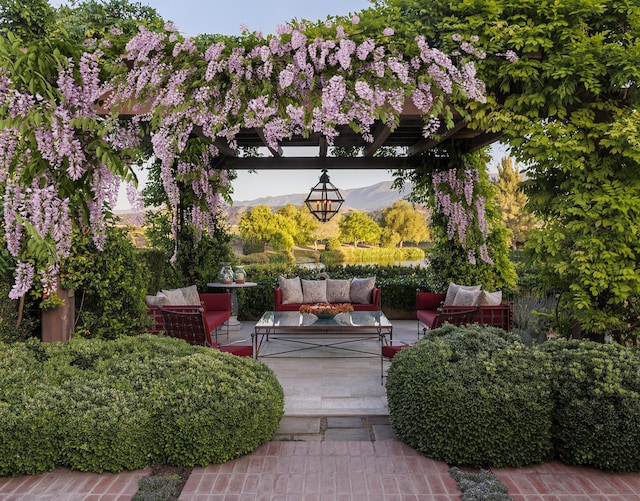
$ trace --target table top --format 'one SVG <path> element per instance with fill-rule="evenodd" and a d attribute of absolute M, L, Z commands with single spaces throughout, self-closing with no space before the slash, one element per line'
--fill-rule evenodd
<path fill-rule="evenodd" d="M 312 329 L 339 329 L 343 328 L 378 329 L 391 329 L 392 325 L 385 315 L 382 311 L 356 311 L 348 313 L 340 313 L 331 318 L 318 318 L 316 315 L 289 311 L 267 311 L 262 316 L 255 326 L 256 330 L 263 329 L 295 329 L 299 330 Z"/>
<path fill-rule="evenodd" d="M 258 284 L 254 282 L 250 282 L 236 283 L 238 282 L 226 283 L 217 282 L 215 283 L 207 283 L 207 287 L 214 288 L 224 288 L 228 289 L 235 288 L 254 287 L 258 285 Z"/>

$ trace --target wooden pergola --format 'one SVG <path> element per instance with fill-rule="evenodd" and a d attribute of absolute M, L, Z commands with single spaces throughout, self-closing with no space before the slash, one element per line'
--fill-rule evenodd
<path fill-rule="evenodd" d="M 284 139 L 277 150 L 269 147 L 261 129 L 241 129 L 235 138 L 239 148 L 248 147 L 266 148 L 270 155 L 261 157 L 239 157 L 240 151 L 232 148 L 224 138 L 217 138 L 214 143 L 222 155 L 233 158 L 234 169 L 241 170 L 360 170 L 397 170 L 417 167 L 420 163 L 420 154 L 435 148 L 457 143 L 458 151 L 472 152 L 489 145 L 499 140 L 501 134 L 468 128 L 467 122 L 458 115 L 454 113 L 454 126 L 448 130 L 443 124 L 437 132 L 427 139 L 423 137 L 423 116 L 408 98 L 400 115 L 399 125 L 393 130 L 380 121 L 373 128 L 374 141 L 370 143 L 364 140 L 361 134 L 355 132 L 347 125 L 337 127 L 339 134 L 334 140 L 334 146 L 348 148 L 358 147 L 363 149 L 363 155 L 356 157 L 328 156 L 329 148 L 325 137 L 318 133 L 305 137 L 295 136 L 290 139 Z M 312 156 L 301 156 L 285 154 L 284 148 L 314 148 L 317 153 Z M 382 147 L 394 147 L 399 152 L 398 156 L 374 157 L 375 152 Z M 137 106 L 134 113 L 131 108 L 124 109 L 119 113 L 122 118 L 131 118 L 132 114 L 145 113 L 150 110 Z M 97 108 L 99 113 L 107 115 L 110 111 L 98 103 Z M 192 133 L 196 136 L 202 136 L 202 129 L 196 125 Z"/>

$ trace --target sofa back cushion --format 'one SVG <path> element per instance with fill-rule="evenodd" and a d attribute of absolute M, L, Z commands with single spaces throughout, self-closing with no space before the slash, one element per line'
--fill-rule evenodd
<path fill-rule="evenodd" d="M 187 305 L 199 305 L 201 302 L 197 289 L 196 285 L 191 285 L 193 286 L 185 287 L 179 289 L 183 295 Z"/>
<path fill-rule="evenodd" d="M 496 306 L 502 304 L 502 291 L 491 292 L 483 291 L 480 300 L 480 306 Z"/>
<path fill-rule="evenodd" d="M 372 303 L 373 295 L 373 291 L 375 284 L 376 277 L 360 278 L 356 278 L 352 279 L 350 289 L 350 303 L 368 304 Z"/>
<path fill-rule="evenodd" d="M 445 298 L 445 294 L 441 293 L 425 292 L 418 292 L 416 299 L 416 310 L 437 310 L 442 304 Z"/>
<path fill-rule="evenodd" d="M 302 280 L 303 302 L 306 303 L 327 303 L 327 280 Z"/>
<path fill-rule="evenodd" d="M 351 279 L 342 280 L 332 279 L 328 279 L 326 285 L 326 291 L 327 301 L 330 303 L 347 303 L 351 301 L 350 297 Z"/>
<path fill-rule="evenodd" d="M 164 305 L 177 306 L 184 306 L 188 305 L 182 292 L 180 289 L 176 289 L 164 290 L 164 288 L 161 292 L 166 298 Z M 195 304 L 199 304 L 199 300 L 198 302 Z"/>
<path fill-rule="evenodd" d="M 455 306 L 478 306 L 479 304 L 482 293 L 481 291 L 475 291 L 469 290 L 459 289 L 454 299 L 453 304 Z"/>
<path fill-rule="evenodd" d="M 459 290 L 474 291 L 481 291 L 481 285 L 469 286 L 464 286 L 456 284 L 451 282 L 448 287 L 444 303 L 446 305 L 450 305 L 454 304 L 455 297 Z"/>
<path fill-rule="evenodd" d="M 282 292 L 282 304 L 303 303 L 303 294 L 301 282 L 299 277 L 295 277 L 290 279 L 280 276 L 278 280 L 279 282 L 279 287 Z"/>

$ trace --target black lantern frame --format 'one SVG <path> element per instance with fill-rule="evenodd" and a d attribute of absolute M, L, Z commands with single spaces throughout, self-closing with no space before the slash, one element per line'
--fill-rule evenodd
<path fill-rule="evenodd" d="M 305 202 L 311 213 L 321 222 L 327 222 L 337 214 L 344 201 L 344 199 L 337 188 L 330 182 L 326 169 L 323 169 L 319 181 L 311 190 Z"/>

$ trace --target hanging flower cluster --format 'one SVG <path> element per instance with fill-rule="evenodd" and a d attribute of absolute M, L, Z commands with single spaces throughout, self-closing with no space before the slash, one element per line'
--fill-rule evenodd
<path fill-rule="evenodd" d="M 131 178 L 126 169 L 114 159 L 120 149 L 136 146 L 139 136 L 131 127 L 120 128 L 119 123 L 101 119 L 96 113 L 95 102 L 104 91 L 100 82 L 98 63 L 100 52 L 82 55 L 77 64 L 72 58 L 57 57 L 53 70 L 60 68 L 55 86 L 46 77 L 33 75 L 26 86 L 22 75 L 13 75 L 11 66 L 7 64 L 0 69 L 0 180 L 4 185 L 4 232 L 9 253 L 17 259 L 16 280 L 9 295 L 13 300 L 23 296 L 33 285 L 38 275 L 44 298 L 55 292 L 56 278 L 61 261 L 70 254 L 72 221 L 85 226 L 92 234 L 97 247 L 101 248 L 105 238 L 104 209 L 115 204 L 121 178 Z M 39 50 L 30 47 L 19 49 L 22 53 Z M 105 130 L 110 132 L 102 137 Z"/>
<path fill-rule="evenodd" d="M 373 142 L 372 126 L 379 119 L 393 130 L 397 125 L 406 100 L 410 99 L 425 117 L 424 136 L 428 136 L 440 127 L 439 119 L 445 99 L 449 104 L 470 99 L 484 101 L 484 83 L 476 77 L 472 58 L 479 56 L 465 45 L 455 61 L 440 50 L 430 47 L 423 37 L 416 38 L 412 57 L 395 51 L 389 40 L 394 35 L 393 28 L 386 28 L 377 39 L 349 35 L 348 31 L 356 28 L 327 21 L 324 25 L 333 35 L 323 37 L 311 35 L 304 24 L 279 26 L 276 34 L 265 39 L 245 30 L 241 42 L 232 45 L 217 41 L 199 52 L 189 39 L 184 39 L 169 25 L 165 33 L 154 33 L 143 28 L 128 44 L 124 58 L 128 70 L 113 83 L 115 91 L 109 104 L 114 109 L 125 103 L 136 102 L 140 109 L 152 110 L 146 118 L 153 124 L 152 141 L 155 154 L 162 164 L 162 181 L 172 204 L 177 204 L 177 183 L 183 178 L 200 178 L 193 191 L 199 193 L 200 207 L 215 211 L 215 198 L 207 186 L 207 176 L 220 178 L 220 173 L 208 171 L 211 159 L 218 151 L 214 148 L 195 156 L 189 150 L 188 161 L 184 161 L 187 143 L 194 132 L 209 139 L 214 146 L 220 139 L 233 149 L 237 149 L 236 136 L 243 129 L 260 129 L 269 147 L 276 149 L 283 140 L 298 135 L 322 134 L 331 146 L 344 125 L 360 132 L 365 141 Z M 194 203 L 192 222 L 198 226 L 204 222 Z M 224 192 L 224 186 L 213 182 L 214 188 Z M 350 23 L 359 24 L 359 18 L 355 15 Z"/>
<path fill-rule="evenodd" d="M 486 218 L 484 197 L 475 192 L 475 188 L 478 181 L 478 169 L 457 170 L 456 168 L 434 173 L 432 177 L 432 184 L 434 192 L 435 209 L 441 211 L 447 219 L 447 234 L 449 239 L 458 241 L 466 251 L 469 262 L 476 264 L 477 257 L 487 264 L 493 264 L 486 243 L 489 230 Z M 474 240 L 473 236 L 476 231 L 479 232 L 481 238 Z M 479 239 L 480 245 L 476 244 Z"/>

